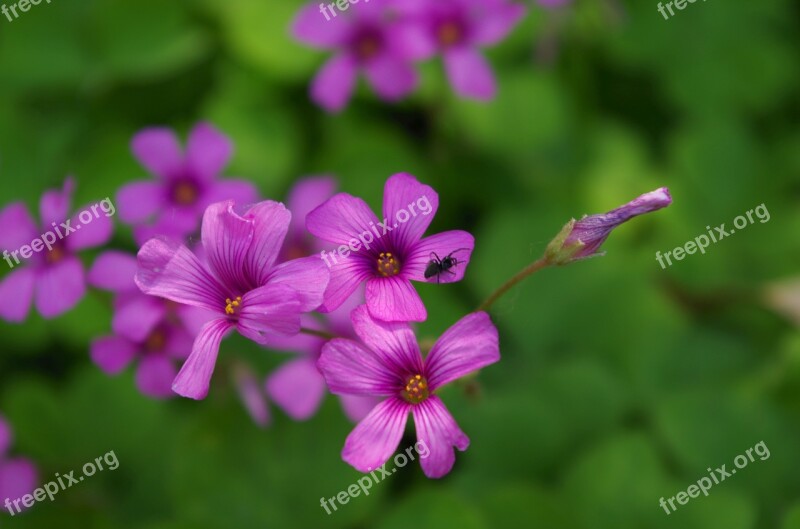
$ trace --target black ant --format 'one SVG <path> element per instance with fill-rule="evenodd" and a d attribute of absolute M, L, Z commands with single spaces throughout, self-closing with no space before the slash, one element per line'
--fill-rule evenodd
<path fill-rule="evenodd" d="M 431 258 L 425 269 L 424 274 L 425 279 L 429 279 L 436 275 L 438 284 L 440 281 L 440 275 L 445 272 L 455 275 L 457 275 L 450 269 L 458 265 L 458 259 L 451 256 L 456 252 L 464 250 L 470 250 L 467 248 L 460 248 L 452 252 L 441 260 L 435 252 L 431 252 L 430 258 Z"/>

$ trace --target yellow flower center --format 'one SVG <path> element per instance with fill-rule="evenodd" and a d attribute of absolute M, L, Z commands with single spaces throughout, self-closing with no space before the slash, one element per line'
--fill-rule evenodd
<path fill-rule="evenodd" d="M 198 190 L 196 186 L 189 182 L 180 182 L 173 188 L 173 198 L 178 204 L 185 205 L 190 205 L 195 203 L 198 197 Z"/>
<path fill-rule="evenodd" d="M 242 299 L 240 296 L 232 300 L 228 298 L 224 301 L 226 301 L 225 313 L 229 315 L 235 315 L 237 309 L 241 303 Z"/>
<path fill-rule="evenodd" d="M 428 384 L 426 378 L 419 374 L 410 377 L 410 378 L 402 392 L 402 396 L 408 403 L 417 404 L 423 401 L 429 397 L 429 393 Z"/>
<path fill-rule="evenodd" d="M 438 36 L 440 43 L 445 46 L 449 46 L 457 43 L 461 40 L 462 32 L 458 24 L 451 22 L 446 22 L 439 27 Z"/>
<path fill-rule="evenodd" d="M 380 50 L 380 44 L 376 37 L 368 36 L 359 40 L 356 46 L 356 53 L 360 59 L 365 60 L 373 58 Z"/>
<path fill-rule="evenodd" d="M 385 277 L 390 277 L 396 275 L 400 272 L 400 261 L 391 253 L 385 252 L 381 252 L 377 260 L 377 269 L 378 273 Z"/>
<path fill-rule="evenodd" d="M 60 261 L 65 257 L 65 253 L 62 248 L 58 246 L 54 246 L 52 249 L 45 254 L 45 259 L 47 263 L 52 264 L 56 263 Z"/>
<path fill-rule="evenodd" d="M 166 344 L 166 337 L 163 331 L 159 330 L 156 330 L 149 335 L 146 339 L 144 345 L 145 351 L 159 351 L 163 349 Z"/>

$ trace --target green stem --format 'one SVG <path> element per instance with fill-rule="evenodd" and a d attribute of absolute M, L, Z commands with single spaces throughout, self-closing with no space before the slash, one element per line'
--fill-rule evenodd
<path fill-rule="evenodd" d="M 333 339 L 339 337 L 335 335 L 328 332 L 312 329 L 301 327 L 300 333 L 318 337 L 328 340 Z"/>
<path fill-rule="evenodd" d="M 551 264 L 544 256 L 536 261 L 528 265 L 498 288 L 477 308 L 475 312 L 482 311 L 488 311 L 494 303 L 508 291 L 527 277 Z"/>

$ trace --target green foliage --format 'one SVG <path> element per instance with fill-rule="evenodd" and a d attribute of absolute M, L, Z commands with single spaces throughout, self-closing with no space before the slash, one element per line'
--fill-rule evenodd
<path fill-rule="evenodd" d="M 328 516 L 319 504 L 356 482 L 360 475 L 339 458 L 351 427 L 335 397 L 328 396 L 316 417 L 294 423 L 272 405 L 273 425 L 264 431 L 253 425 L 236 396 L 225 367 L 238 355 L 255 363 L 262 377 L 285 359 L 240 339 L 225 341 L 211 395 L 206 401 L 153 401 L 137 394 L 131 370 L 111 379 L 88 360 L 88 341 L 110 331 L 109 297 L 91 294 L 71 313 L 49 323 L 34 315 L 23 325 L 0 324 L 0 408 L 16 430 L 14 452 L 35 459 L 45 481 L 114 450 L 121 463 L 13 519 L 0 513 L 0 527 L 69 529 L 368 528 L 717 529 L 800 529 L 800 338 L 796 329 L 763 308 L 759 292 L 768 281 L 797 275 L 800 261 L 800 134 L 798 126 L 798 8 L 791 0 L 696 2 L 667 22 L 658 13 L 655 1 L 585 0 L 555 15 L 536 6 L 510 38 L 488 54 L 498 77 L 498 98 L 487 104 L 458 100 L 443 79 L 440 59 L 423 65 L 420 92 L 396 106 L 385 105 L 362 87 L 344 114 L 328 115 L 308 101 L 308 81 L 326 56 L 291 41 L 288 25 L 300 4 L 296 1 L 222 0 L 54 0 L 34 8 L 12 23 L 0 17 L 0 206 L 20 199 L 36 212 L 38 196 L 70 174 L 76 175 L 78 204 L 113 196 L 121 184 L 145 176 L 128 149 L 135 130 L 159 123 L 185 134 L 196 121 L 211 120 L 234 139 L 237 153 L 226 175 L 249 178 L 266 197 L 282 200 L 294 181 L 305 174 L 336 174 L 341 190 L 362 197 L 378 212 L 385 179 L 394 172 L 408 171 L 438 190 L 441 204 L 430 231 L 468 229 L 478 241 L 465 280 L 457 285 L 419 285 L 430 319 L 418 326 L 420 337 L 435 338 L 515 272 L 538 257 L 568 219 L 607 210 L 662 185 L 670 186 L 674 206 L 619 227 L 604 246 L 607 256 L 540 272 L 513 290 L 491 310 L 501 335 L 502 362 L 442 391 L 443 399 L 472 443 L 445 479 L 427 481 L 415 461 Z M 772 452 L 668 516 L 657 502 L 682 490 L 763 439 Z M 763 203 L 772 220 L 754 225 L 664 270 L 654 258 Z M 113 246 L 134 251 L 129 228 L 118 226 Z M 545 47 L 554 54 L 551 62 L 539 60 Z"/>

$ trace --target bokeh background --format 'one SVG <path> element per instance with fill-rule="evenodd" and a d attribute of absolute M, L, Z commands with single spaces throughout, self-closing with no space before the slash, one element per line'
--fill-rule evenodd
<path fill-rule="evenodd" d="M 250 178 L 267 198 L 281 199 L 300 176 L 324 173 L 337 175 L 341 190 L 363 197 L 377 210 L 388 175 L 408 171 L 440 192 L 441 205 L 431 230 L 468 229 L 477 236 L 476 252 L 462 284 L 418 286 L 430 314 L 419 336 L 436 337 L 518 269 L 535 259 L 568 218 L 609 209 L 665 184 L 675 197 L 672 207 L 622 226 L 606 243 L 607 256 L 539 273 L 500 301 L 491 313 L 501 333 L 502 362 L 441 393 L 472 444 L 445 480 L 427 480 L 415 462 L 328 516 L 318 502 L 345 489 L 360 476 L 338 456 L 351 425 L 330 395 L 315 418 L 298 424 L 272 406 L 273 424 L 265 431 L 255 426 L 239 401 L 226 365 L 243 357 L 263 376 L 286 359 L 237 337 L 225 340 L 211 395 L 204 401 L 154 401 L 136 392 L 131 371 L 110 379 L 88 360 L 89 341 L 110 331 L 110 296 L 94 292 L 70 313 L 49 322 L 34 313 L 24 325 L 0 324 L 0 409 L 16 430 L 14 453 L 35 459 L 44 481 L 114 449 L 121 463 L 15 518 L 0 513 L 0 526 L 12 528 L 368 528 L 719 529 L 800 529 L 800 337 L 788 318 L 769 309 L 762 294 L 765 286 L 800 273 L 800 75 L 800 4 L 792 0 L 697 2 L 665 21 L 652 0 L 585 0 L 555 11 L 533 5 L 513 35 L 488 53 L 500 83 L 497 98 L 486 104 L 453 97 L 437 60 L 422 65 L 423 83 L 417 94 L 393 106 L 377 100 L 363 85 L 346 112 L 330 116 L 309 102 L 306 86 L 326 55 L 302 47 L 288 36 L 288 23 L 301 4 L 292 0 L 57 0 L 39 5 L 12 23 L 0 18 L 0 204 L 23 200 L 35 211 L 39 195 L 75 174 L 78 205 L 113 195 L 122 184 L 146 175 L 128 151 L 131 135 L 146 125 L 167 125 L 184 134 L 199 120 L 209 120 L 233 138 L 237 151 L 227 175 Z M 771 459 L 757 461 L 668 517 L 658 505 L 659 497 L 671 497 L 763 439 Z M 663 271 L 655 260 L 655 251 L 665 252 L 763 203 L 772 220 L 755 224 Z M 130 229 L 117 223 L 113 247 L 135 251 Z"/>

